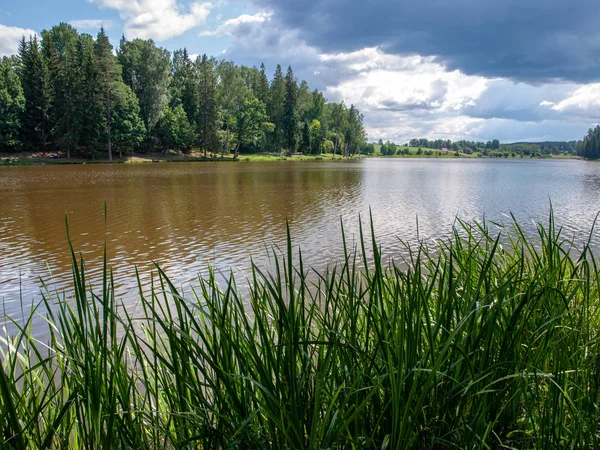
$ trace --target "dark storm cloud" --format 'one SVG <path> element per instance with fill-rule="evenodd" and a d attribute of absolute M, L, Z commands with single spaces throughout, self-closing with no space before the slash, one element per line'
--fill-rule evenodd
<path fill-rule="evenodd" d="M 596 0 L 391 0 L 322 0 L 315 2 L 296 0 L 254 0 L 261 7 L 273 11 L 276 17 L 289 27 L 297 29 L 301 37 L 324 52 L 347 52 L 366 47 L 377 46 L 389 53 L 405 55 L 412 54 L 435 56 L 450 69 L 458 69 L 466 73 L 492 77 L 500 77 L 532 83 L 541 83 L 558 79 L 579 82 L 600 81 L 600 11 Z"/>

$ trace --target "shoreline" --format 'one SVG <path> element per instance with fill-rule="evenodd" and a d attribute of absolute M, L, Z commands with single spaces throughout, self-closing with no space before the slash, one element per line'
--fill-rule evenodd
<path fill-rule="evenodd" d="M 105 159 L 67 158 L 58 153 L 25 152 L 0 154 L 0 166 L 26 166 L 94 164 L 135 164 L 177 162 L 275 162 L 285 161 L 304 162 L 329 161 L 354 161 L 367 158 L 396 159 L 437 159 L 444 160 L 467 159 L 510 159 L 563 160 L 567 159 L 584 160 L 580 157 L 575 155 L 562 156 L 550 155 L 542 157 L 490 157 L 462 154 L 458 157 L 453 154 L 435 155 L 419 155 L 415 154 L 401 155 L 355 155 L 344 157 L 338 154 L 305 155 L 297 154 L 290 156 L 272 154 L 268 153 L 242 154 L 236 160 L 230 153 L 222 158 L 219 154 L 210 154 L 206 158 L 200 153 L 179 154 L 172 152 L 166 153 L 136 153 L 120 158 L 114 158 L 112 162 Z"/>

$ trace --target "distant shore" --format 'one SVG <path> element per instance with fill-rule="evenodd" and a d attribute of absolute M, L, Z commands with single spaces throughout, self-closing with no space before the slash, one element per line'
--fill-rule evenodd
<path fill-rule="evenodd" d="M 205 158 L 202 152 L 179 153 L 171 151 L 172 152 L 137 153 L 125 155 L 123 158 L 113 157 L 113 164 L 126 164 L 164 162 L 266 162 L 289 161 L 330 161 L 355 160 L 365 158 L 384 158 L 397 159 L 406 158 L 415 159 L 419 158 L 430 159 L 457 159 L 461 158 L 472 159 L 582 159 L 574 155 L 549 155 L 542 157 L 515 156 L 501 157 L 488 157 L 475 154 L 470 154 L 461 153 L 457 156 L 454 152 L 440 152 L 432 154 L 419 154 L 412 152 L 408 154 L 396 155 L 382 155 L 377 153 L 369 155 L 352 155 L 347 157 L 337 154 L 306 155 L 298 153 L 291 155 L 267 153 L 240 154 L 236 160 L 232 154 L 226 154 L 222 157 L 217 153 L 208 153 Z M 66 158 L 65 154 L 54 152 L 21 152 L 0 154 L 0 165 L 6 166 L 37 165 L 101 164 L 106 164 L 110 163 L 107 158 L 99 158 L 95 159 L 78 157 Z"/>

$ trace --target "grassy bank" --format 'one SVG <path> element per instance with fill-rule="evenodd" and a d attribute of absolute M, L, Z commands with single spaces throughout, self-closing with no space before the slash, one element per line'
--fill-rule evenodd
<path fill-rule="evenodd" d="M 47 294 L 49 345 L 34 340 L 31 328 L 35 311 L 20 331 L 4 337 L 0 385 L 2 437 L 4 448 L 115 448 L 284 449 L 599 448 L 600 360 L 599 264 L 587 245 L 577 249 L 563 239 L 552 218 L 532 243 L 515 223 L 500 236 L 477 224 L 459 223 L 453 237 L 433 248 L 423 245 L 410 248 L 410 257 L 402 267 L 383 264 L 373 232 L 362 235 L 358 250 L 346 249 L 346 260 L 313 277 L 290 241 L 271 274 L 253 268 L 247 296 L 241 297 L 232 278 L 227 286 L 218 287 L 213 276 L 201 280 L 193 298 L 183 298 L 160 270 L 151 294 L 139 293 L 139 312 L 121 306 L 113 291 L 111 272 L 105 264 L 103 286 L 93 294 L 87 284 L 85 264 L 73 253 L 74 290 L 63 299 Z"/>
<path fill-rule="evenodd" d="M 240 154 L 237 160 L 233 154 L 227 154 L 222 157 L 217 154 L 208 153 L 206 159 L 201 152 L 193 152 L 185 154 L 176 152 L 169 152 L 165 153 L 156 153 L 128 155 L 122 158 L 114 157 L 112 163 L 141 163 L 164 162 L 232 162 L 236 161 L 249 162 L 296 161 L 323 161 L 356 159 L 360 156 L 353 156 L 349 158 L 344 158 L 338 154 L 305 155 L 295 154 L 290 156 L 264 153 L 254 154 Z M 21 153 L 12 155 L 1 155 L 0 160 L 0 165 L 14 166 L 25 165 L 58 165 L 81 164 L 108 164 L 109 160 L 101 158 L 94 159 L 55 157 L 51 153 L 47 156 L 31 153 Z"/>

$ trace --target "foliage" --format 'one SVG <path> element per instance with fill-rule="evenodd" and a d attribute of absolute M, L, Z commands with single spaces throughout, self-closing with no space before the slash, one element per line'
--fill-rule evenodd
<path fill-rule="evenodd" d="M 130 41 L 122 39 L 118 53 L 118 58 L 123 70 L 123 78 L 130 86 L 135 93 L 139 102 L 141 116 L 149 133 L 162 117 L 164 106 L 168 103 L 169 88 L 171 79 L 171 62 L 169 52 L 165 49 L 157 47 L 152 40 L 145 40 L 137 39 Z"/>
<path fill-rule="evenodd" d="M 158 130 L 158 136 L 161 142 L 162 147 L 166 150 L 170 149 L 181 150 L 189 150 L 193 145 L 195 138 L 195 134 L 193 128 L 189 122 L 182 105 L 178 105 L 173 111 L 170 106 L 165 105 L 162 117 L 157 126 Z"/>
<path fill-rule="evenodd" d="M 252 144 L 257 144 L 263 141 L 264 134 L 266 130 L 265 125 L 268 119 L 266 112 L 266 106 L 259 100 L 254 98 L 244 102 L 241 108 L 237 111 L 235 119 L 235 130 L 238 150 L 242 146 Z"/>
<path fill-rule="evenodd" d="M 115 105 L 113 113 L 112 129 L 114 144 L 119 151 L 121 158 L 124 151 L 127 154 L 143 142 L 146 132 L 143 122 L 140 117 L 140 110 L 137 98 L 128 86 L 121 84 L 120 88 L 124 91 L 117 97 L 121 100 Z"/>
<path fill-rule="evenodd" d="M 69 24 L 61 23 L 43 32 L 41 42 L 34 36 L 21 42 L 18 58 L 3 64 L 1 86 L 0 147 L 10 152 L 17 149 L 61 151 L 85 157 L 112 156 L 113 144 L 120 154 L 134 150 L 151 150 L 156 143 L 186 150 L 194 146 L 205 153 L 219 151 L 268 152 L 295 151 L 301 141 L 304 153 L 320 154 L 325 138 L 334 142 L 334 152 L 348 156 L 360 152 L 365 142 L 362 116 L 354 106 L 327 103 L 322 93 L 309 87 L 306 81 L 297 81 L 290 66 L 285 77 L 279 65 L 270 83 L 264 65 L 259 68 L 234 65 L 231 61 L 218 61 L 205 55 L 193 61 L 185 48 L 171 53 L 159 47 L 151 40 L 121 40 L 115 57 L 111 43 L 102 28 L 95 38 L 88 34 L 80 34 Z M 247 113 L 261 111 L 261 104 L 266 110 L 266 119 L 248 121 Z M 180 105 L 192 130 L 195 140 L 189 144 L 187 125 L 179 111 Z M 145 134 L 142 143 L 139 138 L 142 129 Z M 162 120 L 166 111 L 170 116 Z"/>
<path fill-rule="evenodd" d="M 26 148 L 34 150 L 45 149 L 51 139 L 52 127 L 50 119 L 50 110 L 52 98 L 48 68 L 40 48 L 38 38 L 34 36 L 27 41 L 24 36 L 20 44 L 18 56 L 19 64 L 19 74 L 25 103 L 21 118 L 21 136 L 23 144 Z"/>
<path fill-rule="evenodd" d="M 582 141 L 578 143 L 578 154 L 583 157 L 589 159 L 596 159 L 600 158 L 600 125 L 599 125 L 592 129 L 589 129 L 587 134 Z"/>
<path fill-rule="evenodd" d="M 17 72 L 17 62 L 15 58 L 3 57 L 0 61 L 0 150 L 13 151 L 20 146 L 19 135 L 21 124 L 21 117 L 24 111 L 25 100 Z"/>

